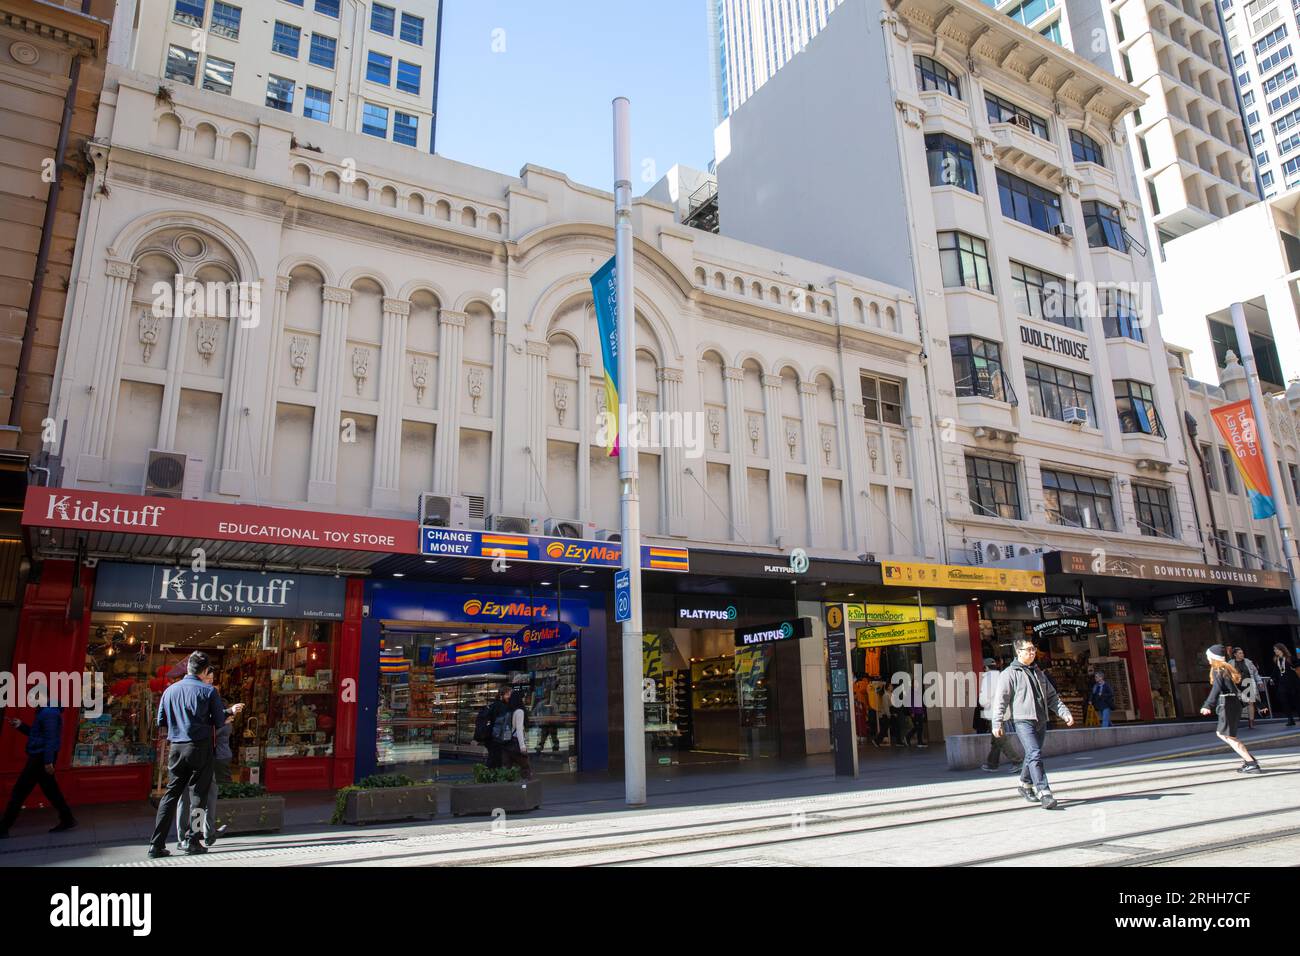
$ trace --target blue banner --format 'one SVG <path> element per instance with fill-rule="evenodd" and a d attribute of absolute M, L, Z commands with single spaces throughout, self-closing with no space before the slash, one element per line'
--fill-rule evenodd
<path fill-rule="evenodd" d="M 97 567 L 91 610 L 136 613 L 158 613 L 290 619 L 342 620 L 344 615 L 345 580 L 328 576 L 214 569 L 197 573 L 187 566 L 172 567 L 104 562 Z"/>
<path fill-rule="evenodd" d="M 621 566 L 622 552 L 620 543 L 593 541 L 456 529 L 423 527 L 420 536 L 421 554 L 490 559 L 499 558 L 553 564 L 617 568 Z M 687 549 L 655 546 L 642 546 L 642 569 L 689 572 L 689 553 Z"/>
<path fill-rule="evenodd" d="M 606 410 L 607 419 L 602 424 L 608 456 L 617 456 L 619 451 L 619 414 L 617 302 L 616 260 L 612 257 L 590 278 L 600 340 L 605 382 Z"/>

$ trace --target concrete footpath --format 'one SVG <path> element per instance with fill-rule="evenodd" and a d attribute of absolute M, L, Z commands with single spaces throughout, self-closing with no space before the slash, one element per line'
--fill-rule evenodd
<path fill-rule="evenodd" d="M 153 824 L 153 809 L 146 803 L 82 807 L 77 830 L 58 835 L 45 832 L 55 822 L 51 811 L 25 811 L 0 848 L 0 866 L 393 865 L 499 862 L 502 833 L 509 832 L 512 853 L 529 848 L 519 862 L 544 863 L 609 862 L 634 843 L 644 862 L 718 863 L 769 839 L 772 831 L 794 865 L 877 861 L 887 866 L 883 833 L 908 834 L 896 864 L 937 865 L 974 860 L 964 849 L 989 837 L 987 814 L 1011 810 L 1033 811 L 1033 823 L 1052 821 L 1058 838 L 1077 825 L 1083 838 L 1095 832 L 1099 806 L 1115 819 L 1140 811 L 1130 822 L 1141 830 L 1142 818 L 1178 806 L 1178 813 L 1161 819 L 1197 819 L 1300 810 L 1294 797 L 1300 772 L 1300 730 L 1277 723 L 1242 732 L 1269 772 L 1257 779 L 1231 773 L 1237 762 L 1206 726 L 1204 734 L 1058 757 L 1047 764 L 1064 811 L 1051 813 L 1027 805 L 1014 795 L 1014 779 L 1005 773 L 948 770 L 943 746 L 914 751 L 864 750 L 858 779 L 835 778 L 829 754 L 794 762 L 756 762 L 649 768 L 648 807 L 632 810 L 624 805 L 622 780 L 605 775 L 545 777 L 545 808 L 495 825 L 489 818 L 450 818 L 444 793 L 440 816 L 432 821 L 357 827 L 331 825 L 333 794 L 287 794 L 285 826 L 280 833 L 223 838 L 207 855 L 150 861 L 144 855 Z M 1031 863 L 1077 863 L 1068 853 L 1058 861 L 1032 857 Z M 1086 815 L 1071 811 L 1071 802 L 1094 806 Z M 1151 792 L 1141 799 L 1122 795 L 1133 787 Z M 864 855 L 860 842 L 866 832 L 874 834 Z M 1284 821 L 1300 833 L 1300 816 Z M 798 831 L 793 839 L 783 835 L 790 825 Z M 566 833 L 562 850 L 553 834 Z M 1176 827 L 1163 827 L 1175 841 Z"/>

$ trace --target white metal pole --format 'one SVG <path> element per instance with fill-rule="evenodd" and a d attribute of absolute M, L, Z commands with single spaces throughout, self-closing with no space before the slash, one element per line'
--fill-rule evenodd
<path fill-rule="evenodd" d="M 1293 608 L 1300 614 L 1300 556 L 1292 530 L 1290 511 L 1282 490 L 1281 475 L 1274 453 L 1271 433 L 1243 307 L 1241 303 L 1233 303 L 1230 308 L 1240 356 L 1245 371 L 1252 406 L 1257 442 L 1263 456 L 1272 490 L 1276 511 L 1275 515 L 1282 539 L 1283 553 L 1290 578 L 1290 591 Z"/>
<path fill-rule="evenodd" d="M 619 394 L 619 471 L 621 486 L 621 537 L 622 567 L 630 572 L 630 619 L 622 624 L 625 788 L 626 803 L 633 806 L 646 804 L 646 779 L 643 686 L 638 450 L 628 427 L 634 425 L 637 403 L 633 252 L 633 235 L 631 217 L 630 102 L 621 96 L 613 100 L 615 197 L 615 253 Z"/>

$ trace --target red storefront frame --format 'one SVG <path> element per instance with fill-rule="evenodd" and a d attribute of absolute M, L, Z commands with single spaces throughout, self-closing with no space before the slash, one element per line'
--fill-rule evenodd
<path fill-rule="evenodd" d="M 79 620 L 68 617 L 73 593 L 74 561 L 45 561 L 38 583 L 28 584 L 20 617 L 12 668 L 25 665 L 27 672 L 77 672 L 83 669 L 89 639 L 94 570 L 81 568 L 84 605 Z M 272 792 L 334 789 L 352 783 L 356 757 L 357 680 L 360 666 L 361 622 L 364 582 L 357 577 L 346 581 L 345 613 L 340 628 L 336 665 L 338 693 L 333 757 L 319 758 L 274 758 L 263 762 L 264 785 Z M 104 767 L 71 767 L 79 723 L 75 712 L 64 711 L 61 746 L 55 767 L 60 786 L 71 806 L 146 800 L 152 790 L 154 763 Z M 6 800 L 25 762 L 26 737 L 6 725 L 0 732 L 0 801 Z M 6 715 L 30 722 L 34 711 L 23 706 Z M 44 806 L 44 796 L 38 788 L 25 804 L 30 807 Z"/>

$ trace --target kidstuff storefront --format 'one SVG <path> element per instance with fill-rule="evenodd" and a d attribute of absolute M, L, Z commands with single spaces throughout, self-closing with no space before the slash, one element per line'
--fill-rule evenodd
<path fill-rule="evenodd" d="M 143 800 L 160 787 L 167 745 L 156 731 L 157 703 L 166 686 L 185 675 L 185 659 L 194 649 L 206 652 L 217 668 L 217 684 L 225 699 L 245 703 L 232 738 L 236 779 L 259 782 L 272 791 L 332 789 L 354 780 L 363 586 L 359 574 L 393 553 L 416 550 L 415 523 L 253 506 L 31 487 L 22 518 L 34 567 L 26 587 L 11 670 L 48 674 L 90 674 L 104 691 L 91 707 L 65 709 L 57 767 L 61 786 L 72 804 Z M 24 738 L 6 726 L 0 733 L 0 795 L 7 792 L 22 765 Z M 31 712 L 21 707 L 14 716 L 29 720 Z"/>

